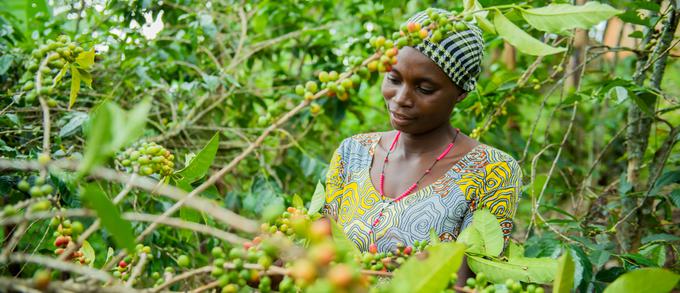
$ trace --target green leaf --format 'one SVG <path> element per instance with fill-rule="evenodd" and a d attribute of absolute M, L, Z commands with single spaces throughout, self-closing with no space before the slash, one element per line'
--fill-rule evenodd
<path fill-rule="evenodd" d="M 121 148 L 127 145 L 143 134 L 147 116 L 151 105 L 150 99 L 146 99 L 127 112 L 113 103 L 105 102 L 100 105 L 92 116 L 85 147 L 85 153 L 79 169 L 79 176 L 88 172 L 95 166 L 106 160 Z"/>
<path fill-rule="evenodd" d="M 565 51 L 566 49 L 561 47 L 557 48 L 548 45 L 534 38 L 522 30 L 509 20 L 501 13 L 496 13 L 494 19 L 494 24 L 499 35 L 502 38 L 514 46 L 520 51 L 526 54 L 539 56 L 555 54 Z"/>
<path fill-rule="evenodd" d="M 558 267 L 554 282 L 553 283 L 553 292 L 558 293 L 568 293 L 570 292 L 574 282 L 574 276 L 575 266 L 573 261 L 570 255 L 569 250 L 565 250 L 565 252 L 558 261 Z"/>
<path fill-rule="evenodd" d="M 83 253 L 83 257 L 87 260 L 89 261 L 89 267 L 93 267 L 95 259 L 95 251 L 87 240 L 85 240 L 82 245 L 81 250 Z"/>
<path fill-rule="evenodd" d="M 219 146 L 220 135 L 219 132 L 214 134 L 208 143 L 201 149 L 197 155 L 193 157 L 189 164 L 181 170 L 180 170 L 175 173 L 181 177 L 180 181 L 184 181 L 188 183 L 191 183 L 203 177 L 208 171 L 214 159 Z"/>
<path fill-rule="evenodd" d="M 591 283 L 593 275 L 593 265 L 588 256 L 579 246 L 573 244 L 569 246 L 569 249 L 564 249 L 570 251 L 570 254 L 575 266 L 574 281 L 574 288 L 578 291 L 586 292 L 588 287 Z M 592 252 L 599 252 L 603 253 L 598 257 L 608 258 L 609 256 L 608 252 L 603 249 L 597 249 Z"/>
<path fill-rule="evenodd" d="M 23 0 L 3 0 L 0 6 L 0 11 L 6 11 L 15 16 L 18 21 L 22 23 L 22 26 L 16 26 L 16 28 L 20 28 L 27 40 L 32 40 L 31 33 L 35 30 L 40 30 L 44 28 L 44 22 L 36 20 L 36 17 L 39 13 L 48 16 L 50 15 L 48 6 L 46 0 L 35 0 L 31 1 Z"/>
<path fill-rule="evenodd" d="M 520 258 L 524 257 L 524 247 L 512 241 L 508 241 L 508 246 L 505 255 L 509 258 Z"/>
<path fill-rule="evenodd" d="M 474 17 L 478 26 L 485 32 L 489 33 L 490 34 L 496 34 L 497 32 L 493 24 L 486 18 L 475 14 Z"/>
<path fill-rule="evenodd" d="M 314 215 L 312 214 L 318 213 L 323 206 L 325 202 L 325 189 L 321 181 L 318 181 L 316 187 L 316 188 L 312 197 L 310 205 L 308 212 L 309 215 Z"/>
<path fill-rule="evenodd" d="M 108 106 L 107 108 L 105 103 L 96 109 L 90 118 L 90 125 L 87 136 L 83 158 L 79 167 L 79 176 L 87 173 L 96 165 L 104 161 L 106 157 L 104 154 L 106 143 L 110 141 L 112 137 L 111 128 L 111 114 Z"/>
<path fill-rule="evenodd" d="M 409 258 L 394 274 L 388 292 L 441 292 L 447 287 L 449 278 L 453 273 L 457 272 L 461 264 L 465 249 L 463 244 L 451 242 L 447 242 L 434 245 L 427 248 L 427 259 L 421 260 L 416 257 Z"/>
<path fill-rule="evenodd" d="M 304 208 L 304 203 L 301 197 L 297 194 L 295 194 L 292 199 L 292 205 L 297 209 Z"/>
<path fill-rule="evenodd" d="M 550 258 L 509 258 L 507 262 L 498 260 L 487 259 L 479 256 L 467 254 L 468 264 L 472 271 L 476 273 L 483 272 L 487 275 L 490 281 L 496 283 L 501 283 L 510 278 L 518 281 L 545 284 L 551 284 L 557 271 L 557 260 Z"/>
<path fill-rule="evenodd" d="M 0 75 L 4 75 L 8 70 L 12 64 L 13 62 L 14 57 L 11 55 L 3 55 L 5 56 L 0 56 Z"/>
<path fill-rule="evenodd" d="M 623 13 L 623 10 L 618 10 L 608 5 L 592 1 L 584 5 L 554 4 L 538 8 L 526 9 L 521 9 L 522 16 L 530 25 L 539 30 L 555 33 L 560 33 L 571 29 L 578 28 L 587 29 L 618 14 Z"/>
<path fill-rule="evenodd" d="M 353 256 L 360 256 L 361 254 L 356 244 L 352 241 L 348 239 L 344 232 L 342 227 L 334 220 L 329 218 L 330 221 L 333 240 L 337 246 L 339 251 L 344 251 L 348 253 Z"/>
<path fill-rule="evenodd" d="M 676 189 L 670 192 L 670 198 L 673 204 L 676 207 L 680 208 L 680 189 Z"/>
<path fill-rule="evenodd" d="M 53 86 L 55 86 L 59 84 L 63 77 L 67 72 L 69 67 L 69 64 L 65 64 L 61 69 L 59 73 L 54 77 L 53 82 Z"/>
<path fill-rule="evenodd" d="M 675 235 L 662 233 L 663 234 L 655 234 L 647 236 L 642 238 L 642 244 L 647 244 L 653 242 L 669 242 L 680 241 L 680 237 L 679 237 Z"/>
<path fill-rule="evenodd" d="M 660 192 L 662 187 L 672 184 L 676 183 L 680 183 L 680 170 L 676 170 L 672 171 L 669 171 L 662 174 L 656 181 L 653 188 L 650 192 L 650 195 L 656 195 Z"/>
<path fill-rule="evenodd" d="M 95 48 L 92 48 L 88 51 L 84 51 L 78 54 L 75 61 L 79 66 L 80 68 L 88 70 L 94 63 L 95 54 L 94 49 Z"/>
<path fill-rule="evenodd" d="M 604 293 L 631 293 L 635 292 L 656 293 L 663 293 L 670 292 L 678 282 L 680 279 L 680 275 L 674 273 L 668 270 L 659 268 L 644 268 L 629 272 L 621 276 L 604 289 Z"/>
<path fill-rule="evenodd" d="M 502 232 L 497 218 L 486 209 L 480 209 L 474 212 L 471 225 L 462 231 L 458 238 L 458 242 L 462 242 L 468 246 L 468 252 L 478 253 L 494 257 L 500 255 L 503 249 L 504 242 Z"/>
<path fill-rule="evenodd" d="M 112 124 L 113 141 L 108 144 L 108 151 L 112 154 L 136 140 L 143 134 L 147 119 L 148 114 L 151 108 L 151 98 L 146 98 L 132 109 L 128 111 L 123 110 L 117 105 L 112 103 L 108 104 L 111 109 L 113 119 Z"/>
<path fill-rule="evenodd" d="M 85 113 L 81 112 L 73 111 L 69 121 L 60 129 L 59 133 L 59 137 L 63 138 L 68 137 L 76 133 L 80 129 L 83 124 L 87 120 L 89 116 Z"/>
<path fill-rule="evenodd" d="M 76 100 L 78 93 L 80 89 L 80 81 L 81 83 L 80 75 L 79 71 L 76 66 L 72 64 L 71 67 L 71 80 L 69 104 L 69 109 L 72 107 Z"/>
<path fill-rule="evenodd" d="M 85 83 L 90 89 L 92 85 L 92 77 L 91 73 L 83 69 L 78 68 L 80 69 L 78 69 L 80 75 L 81 81 Z"/>
<path fill-rule="evenodd" d="M 105 228 L 112 236 L 117 245 L 121 248 L 126 248 L 129 252 L 134 251 L 134 240 L 132 226 L 129 222 L 121 218 L 120 213 L 118 209 L 105 194 L 103 190 L 97 185 L 93 183 L 90 183 L 85 186 L 83 194 L 82 192 L 83 199 L 87 206 L 95 210 L 97 216 L 100 220 L 103 228 Z"/>

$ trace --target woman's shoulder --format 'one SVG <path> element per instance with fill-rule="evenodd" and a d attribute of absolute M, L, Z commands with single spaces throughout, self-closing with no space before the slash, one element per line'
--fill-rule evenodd
<path fill-rule="evenodd" d="M 486 144 L 481 143 L 472 151 L 476 153 L 471 156 L 483 161 L 483 165 L 488 166 L 486 167 L 501 165 L 508 169 L 512 173 L 516 173 L 521 174 L 521 168 L 515 158 L 509 154 L 497 148 Z"/>
<path fill-rule="evenodd" d="M 366 148 L 370 148 L 380 140 L 380 138 L 384 132 L 370 132 L 368 133 L 362 133 L 353 135 L 344 139 L 341 143 L 339 148 L 340 150 L 347 149 Z"/>

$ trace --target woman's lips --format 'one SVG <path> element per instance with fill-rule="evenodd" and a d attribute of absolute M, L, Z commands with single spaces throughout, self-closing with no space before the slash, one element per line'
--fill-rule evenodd
<path fill-rule="evenodd" d="M 393 112 L 390 112 L 392 120 L 397 124 L 407 124 L 416 118 Z"/>

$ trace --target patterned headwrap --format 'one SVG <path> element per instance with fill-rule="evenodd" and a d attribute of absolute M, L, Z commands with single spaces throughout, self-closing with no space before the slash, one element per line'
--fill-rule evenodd
<path fill-rule="evenodd" d="M 455 84 L 467 92 L 474 90 L 477 82 L 477 77 L 481 71 L 481 60 L 483 56 L 484 44 L 481 31 L 474 23 L 466 22 L 468 29 L 450 33 L 442 37 L 442 40 L 438 43 L 431 42 L 427 39 L 413 47 L 434 61 Z M 430 19 L 426 11 L 421 11 L 410 18 L 407 22 L 414 22 L 422 25 L 426 20 Z M 440 9 L 434 9 L 438 12 L 447 16 L 451 16 L 450 12 Z"/>

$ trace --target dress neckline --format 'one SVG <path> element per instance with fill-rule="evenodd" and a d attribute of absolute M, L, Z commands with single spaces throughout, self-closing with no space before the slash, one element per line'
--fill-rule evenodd
<path fill-rule="evenodd" d="M 424 190 L 428 189 L 436 184 L 438 184 L 445 179 L 449 178 L 451 174 L 449 173 L 455 172 L 454 169 L 466 161 L 466 159 L 478 149 L 484 146 L 484 143 L 479 143 L 466 153 L 443 174 L 435 179 L 432 183 L 419 188 L 412 192 L 410 196 L 414 196 Z M 368 154 L 370 158 L 369 166 L 368 171 L 368 178 L 370 186 L 374 191 L 378 192 L 378 190 L 375 186 L 372 179 L 371 174 L 371 169 L 373 168 L 373 164 L 375 155 L 375 149 L 382 139 L 383 135 L 382 131 L 375 134 L 379 137 L 369 148 Z M 395 198 L 387 197 L 392 200 Z"/>

